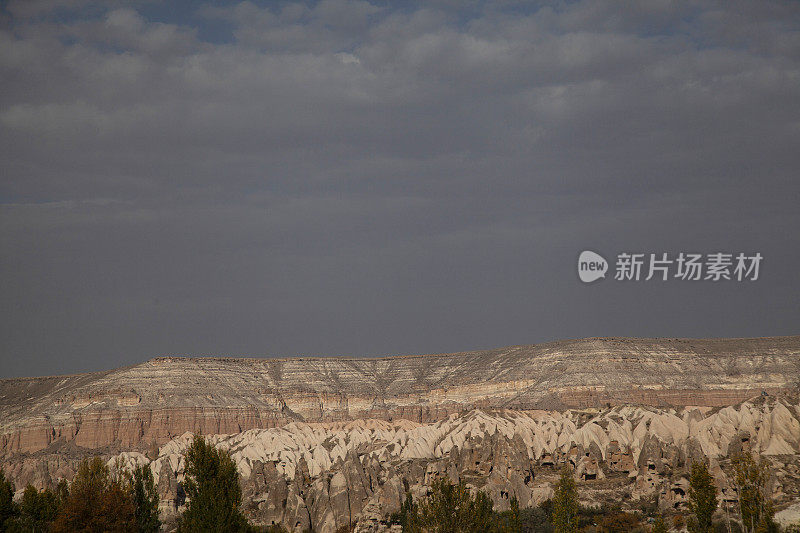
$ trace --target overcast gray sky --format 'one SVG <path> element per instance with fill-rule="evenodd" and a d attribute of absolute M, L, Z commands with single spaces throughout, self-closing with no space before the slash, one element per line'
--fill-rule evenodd
<path fill-rule="evenodd" d="M 293 3 L 11 1 L 0 12 L 0 377 L 80 372 L 131 364 L 162 355 L 372 355 L 457 351 L 589 336 L 719 337 L 799 334 L 800 327 L 800 2 L 616 2 L 600 0 L 544 3 L 441 1 L 407 3 L 340 0 Z M 612 262 L 618 252 L 760 252 L 764 257 L 758 282 L 616 281 L 611 277 L 585 286 L 576 275 L 576 258 L 582 249 L 597 250 Z"/>

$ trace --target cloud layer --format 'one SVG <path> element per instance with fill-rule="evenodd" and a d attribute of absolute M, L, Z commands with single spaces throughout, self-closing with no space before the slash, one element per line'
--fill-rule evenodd
<path fill-rule="evenodd" d="M 3 375 L 49 374 L 111 367 L 165 354 L 373 354 L 447 351 L 597 335 L 674 336 L 748 336 L 798 333 L 800 290 L 800 184 L 800 7 L 789 2 L 643 2 L 623 10 L 612 1 L 558 2 L 532 6 L 510 2 L 371 3 L 359 0 L 326 0 L 316 3 L 161 4 L 9 1 L 0 15 L 0 324 Z M 760 251 L 765 257 L 762 279 L 752 284 L 579 284 L 573 263 L 583 248 L 613 255 L 621 251 Z"/>

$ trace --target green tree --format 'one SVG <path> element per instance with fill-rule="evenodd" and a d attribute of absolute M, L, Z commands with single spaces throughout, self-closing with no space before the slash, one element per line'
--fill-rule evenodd
<path fill-rule="evenodd" d="M 419 510 L 419 506 L 413 502 L 413 499 L 410 491 L 406 490 L 405 499 L 399 511 L 393 514 L 390 518 L 390 523 L 402 525 L 401 526 L 404 533 L 419 533 L 423 530 Z"/>
<path fill-rule="evenodd" d="M 473 497 L 464 483 L 453 484 L 443 478 L 434 483 L 432 491 L 420 507 L 421 520 L 424 530 L 433 533 L 457 533 L 488 532 L 493 530 L 493 523 L 492 502 L 485 493 L 479 492 Z"/>
<path fill-rule="evenodd" d="M 66 501 L 59 511 L 51 529 L 54 533 L 69 532 L 100 533 L 110 532 L 119 533 L 136 533 L 136 526 L 133 506 L 129 494 L 119 482 L 111 479 L 108 468 L 99 457 L 82 461 L 70 487 Z"/>
<path fill-rule="evenodd" d="M 694 516 L 689 522 L 688 526 L 690 533 L 707 533 L 712 530 L 712 517 L 718 505 L 717 494 L 717 490 L 713 479 L 708 470 L 708 465 L 704 462 L 694 462 L 691 467 L 689 495 L 689 506 Z"/>
<path fill-rule="evenodd" d="M 553 499 L 552 508 L 552 521 L 555 533 L 573 533 L 577 531 L 578 523 L 578 497 L 576 484 L 569 469 L 566 465 L 561 472 L 561 476 L 556 486 Z"/>
<path fill-rule="evenodd" d="M 664 520 L 663 516 L 660 512 L 656 517 L 653 526 L 652 533 L 667 533 L 668 529 Z"/>
<path fill-rule="evenodd" d="M 521 515 L 519 506 L 519 502 L 516 496 L 513 496 L 510 502 L 509 528 L 512 533 L 517 533 L 522 531 L 521 519 Z"/>
<path fill-rule="evenodd" d="M 186 479 L 184 487 L 189 500 L 188 506 L 180 520 L 179 532 L 232 532 L 247 531 L 249 527 L 240 509 L 242 495 L 235 464 L 228 453 L 206 442 L 202 436 L 196 435 L 186 454 Z"/>
<path fill-rule="evenodd" d="M 509 510 L 498 512 L 494 512 L 492 531 L 499 533 L 522 533 L 522 513 L 520 509 L 518 499 L 514 495 L 509 502 Z"/>
<path fill-rule="evenodd" d="M 552 500 L 548 499 L 539 505 L 521 509 L 520 513 L 523 530 L 527 533 L 553 533 L 552 518 Z"/>
<path fill-rule="evenodd" d="M 133 502 L 137 528 L 140 533 L 153 533 L 159 531 L 161 525 L 158 512 L 159 497 L 156 489 L 152 472 L 149 466 L 138 465 L 133 471 L 130 478 L 130 491 Z"/>
<path fill-rule="evenodd" d="M 390 521 L 395 524 L 400 524 L 404 533 L 521 533 L 520 511 L 516 498 L 512 498 L 510 511 L 499 513 L 493 512 L 491 499 L 484 492 L 478 492 L 473 496 L 464 483 L 452 484 L 446 479 L 441 479 L 434 483 L 426 499 L 420 504 L 414 503 L 410 491 L 406 489 L 406 496 L 400 510 L 392 515 Z"/>
<path fill-rule="evenodd" d="M 60 502 L 57 493 L 47 489 L 38 492 L 33 486 L 28 485 L 25 490 L 19 506 L 19 517 L 17 522 L 21 531 L 36 533 L 48 531 L 52 522 L 53 522 L 58 514 L 60 506 Z"/>
<path fill-rule="evenodd" d="M 750 452 L 735 455 L 731 462 L 734 473 L 734 480 L 739 496 L 740 515 L 746 532 L 765 532 L 778 531 L 773 519 L 774 509 L 772 502 L 766 495 L 766 486 L 771 476 L 770 465 L 768 461 L 763 458 L 757 463 Z"/>
<path fill-rule="evenodd" d="M 17 508 L 13 500 L 15 489 L 14 485 L 11 481 L 6 479 L 4 471 L 0 468 L 0 529 L 3 529 L 6 522 L 16 516 L 17 512 Z"/>

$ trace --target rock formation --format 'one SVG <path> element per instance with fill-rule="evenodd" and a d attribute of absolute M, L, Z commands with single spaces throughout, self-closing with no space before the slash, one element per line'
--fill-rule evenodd
<path fill-rule="evenodd" d="M 254 429 L 230 435 L 215 435 L 207 437 L 217 446 L 230 452 L 240 472 L 247 513 L 252 521 L 267 525 L 279 523 L 298 532 L 312 525 L 315 531 L 332 532 L 343 526 L 379 520 L 399 509 L 407 488 L 418 498 L 434 480 L 442 476 L 488 493 L 498 510 L 508 509 L 511 498 L 516 497 L 522 507 L 537 504 L 552 496 L 552 486 L 562 465 L 569 465 L 588 503 L 656 499 L 662 507 L 684 508 L 688 492 L 687 467 L 691 461 L 709 457 L 719 487 L 730 486 L 729 458 L 734 451 L 748 450 L 772 460 L 778 474 L 771 488 L 778 504 L 800 498 L 800 405 L 787 397 L 759 398 L 720 409 L 664 409 L 627 406 L 559 412 L 503 410 L 493 411 L 474 410 L 429 423 L 369 419 L 346 422 L 293 422 L 280 428 Z M 184 454 L 193 436 L 187 433 L 164 444 L 151 459 L 139 452 L 124 452 L 107 458 L 111 468 L 131 468 L 139 464 L 149 464 L 157 481 L 166 518 L 180 512 L 183 501 L 179 489 L 184 473 Z M 11 468 L 10 475 L 24 479 L 26 471 Z"/>
<path fill-rule="evenodd" d="M 587 339 L 455 354 L 374 358 L 297 358 L 289 359 L 157 358 L 136 366 L 81 375 L 0 380 L 0 458 L 19 452 L 35 452 L 63 439 L 85 448 L 115 446 L 127 449 L 161 444 L 187 431 L 211 434 L 280 426 L 293 421 L 331 421 L 367 418 L 429 422 L 472 408 L 552 409 L 627 404 L 658 406 L 676 405 L 722 406 L 732 404 L 764 391 L 773 392 L 795 385 L 800 336 L 771 338 L 694 340 L 684 339 Z"/>
<path fill-rule="evenodd" d="M 380 531 L 382 518 L 398 509 L 407 490 L 419 498 L 436 477 L 446 477 L 488 492 L 498 509 L 507 508 L 513 496 L 525 507 L 549 498 L 559 467 L 569 464 L 587 500 L 656 498 L 660 505 L 681 509 L 687 496 L 686 464 L 706 456 L 721 489 L 730 489 L 727 464 L 731 454 L 747 449 L 774 460 L 778 474 L 771 487 L 780 502 L 800 497 L 800 412 L 794 391 L 800 353 L 800 337 L 712 340 L 592 339 L 457 354 L 379 358 L 216 359 L 158 358 L 133 367 L 84 375 L 4 380 L 0 382 L 0 462 L 19 489 L 29 482 L 41 488 L 72 477 L 80 458 L 100 454 L 115 468 L 147 463 L 156 477 L 163 516 L 168 520 L 183 509 L 183 454 L 194 432 L 209 435 L 216 445 L 231 452 L 241 475 L 247 515 L 260 524 L 280 523 L 294 530 L 332 531 L 352 523 L 363 531 Z"/>

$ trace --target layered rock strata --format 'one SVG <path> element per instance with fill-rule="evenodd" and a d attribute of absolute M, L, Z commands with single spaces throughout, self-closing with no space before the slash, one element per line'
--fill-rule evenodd
<path fill-rule="evenodd" d="M 69 443 L 81 448 L 145 450 L 189 431 L 205 434 L 232 434 L 255 428 L 279 427 L 292 422 L 327 422 L 364 419 L 407 420 L 425 424 L 473 409 L 553 409 L 628 404 L 648 406 L 727 406 L 764 391 L 774 393 L 794 387 L 799 368 L 800 336 L 746 339 L 649 339 L 595 338 L 454 354 L 373 358 L 295 358 L 289 359 L 159 358 L 131 367 L 82 375 L 0 380 L 0 460 Z"/>
<path fill-rule="evenodd" d="M 693 461 L 708 458 L 724 505 L 735 505 L 737 498 L 730 479 L 730 456 L 746 450 L 771 460 L 775 474 L 769 484 L 770 495 L 780 506 L 800 498 L 800 408 L 797 397 L 761 397 L 731 407 L 666 409 L 630 406 L 564 411 L 474 410 L 429 423 L 367 419 L 347 422 L 293 422 L 282 427 L 208 437 L 215 445 L 230 452 L 239 470 L 247 516 L 257 524 L 281 524 L 293 531 L 313 530 L 327 533 L 355 523 L 363 530 L 386 530 L 385 517 L 399 508 L 407 490 L 420 499 L 434 480 L 443 477 L 489 493 L 497 509 L 507 509 L 515 496 L 522 506 L 535 505 L 552 496 L 552 490 L 560 468 L 567 464 L 573 473 L 584 503 L 657 501 L 663 509 L 686 509 L 688 489 L 687 467 Z M 193 436 L 187 432 L 148 454 L 131 451 L 106 456 L 110 468 L 131 468 L 138 464 L 149 465 L 158 483 L 163 518 L 170 524 L 187 503 L 181 489 L 185 466 L 184 454 Z M 75 467 L 57 461 L 46 467 L 48 479 L 41 478 L 43 456 L 37 465 L 39 480 L 52 483 L 58 475 L 68 474 Z M 10 467 L 9 475 L 20 480 L 29 475 L 24 466 Z"/>

